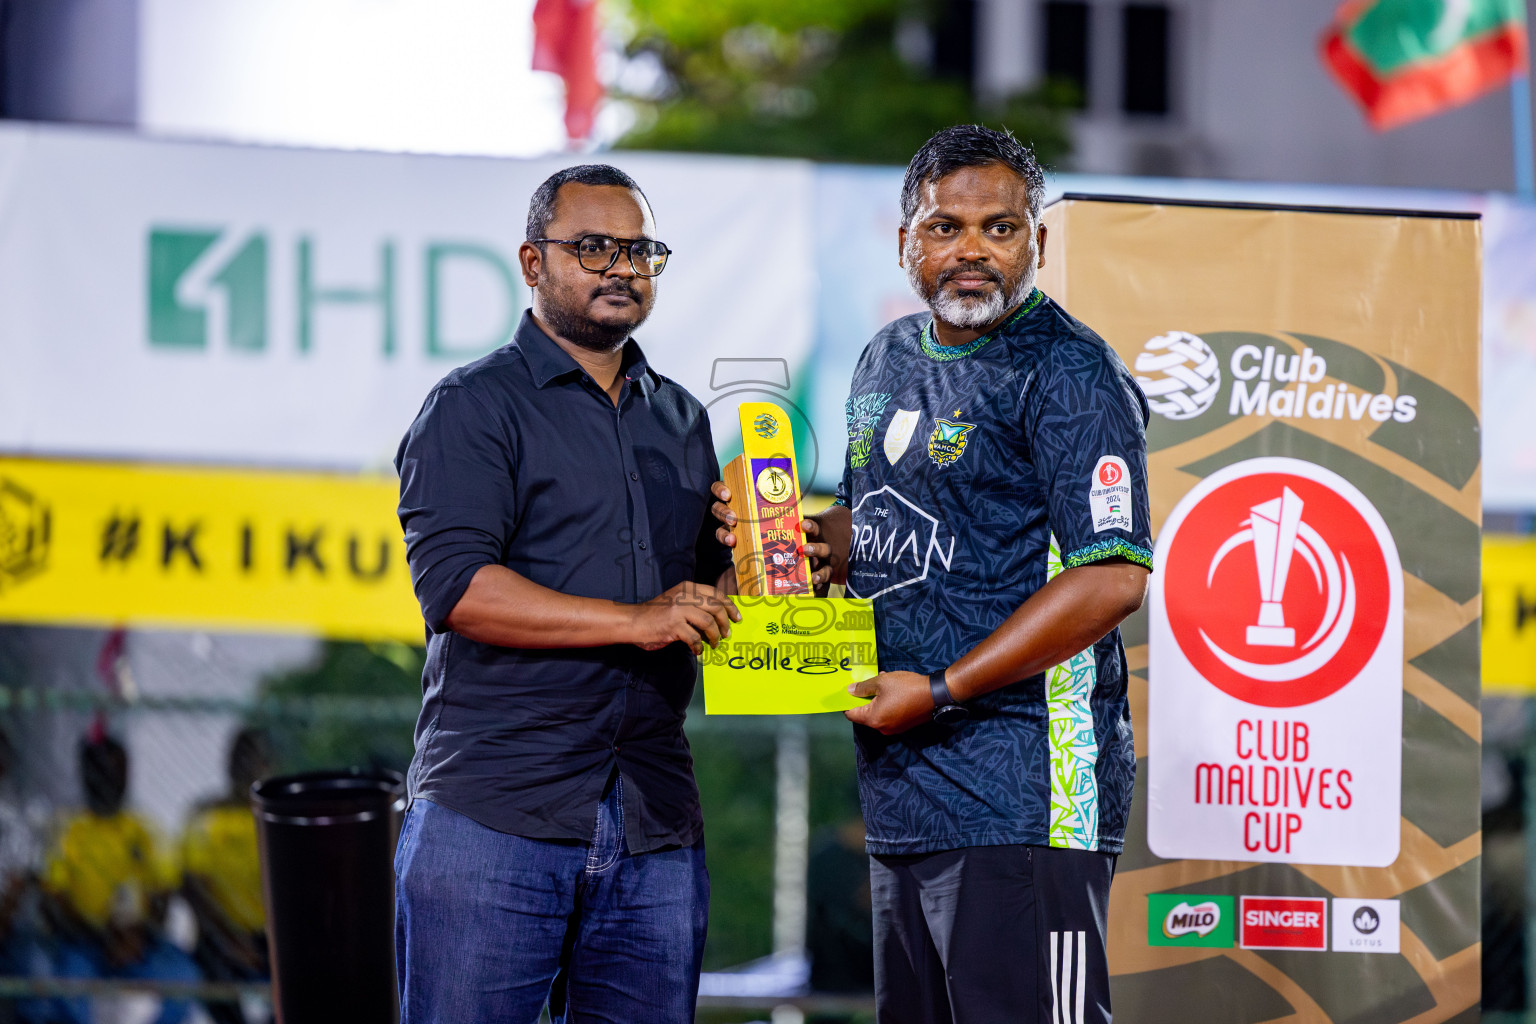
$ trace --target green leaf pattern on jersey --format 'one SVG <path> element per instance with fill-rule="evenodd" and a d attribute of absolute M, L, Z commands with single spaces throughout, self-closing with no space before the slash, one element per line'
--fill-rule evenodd
<path fill-rule="evenodd" d="M 870 458 L 875 427 L 891 397 L 891 393 L 868 393 L 848 398 L 845 408 L 848 428 L 849 446 L 848 459 L 851 467 L 860 468 L 866 465 Z"/>
<path fill-rule="evenodd" d="M 1098 792 L 1095 772 L 1098 754 L 1090 701 L 1098 675 L 1092 646 L 1063 663 L 1056 665 L 1046 673 L 1050 770 L 1049 842 L 1052 846 L 1096 851 L 1098 844 Z M 1052 579 L 1064 569 L 1056 536 L 1050 535 L 1047 559 L 1047 580 Z"/>

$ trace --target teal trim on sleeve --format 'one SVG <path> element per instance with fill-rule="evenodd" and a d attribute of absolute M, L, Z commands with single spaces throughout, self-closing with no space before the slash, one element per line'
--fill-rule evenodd
<path fill-rule="evenodd" d="M 1120 557 L 1151 570 L 1153 566 L 1153 555 L 1151 551 L 1119 538 L 1100 541 L 1069 553 L 1063 560 L 1063 568 L 1072 568 L 1114 557 Z"/>

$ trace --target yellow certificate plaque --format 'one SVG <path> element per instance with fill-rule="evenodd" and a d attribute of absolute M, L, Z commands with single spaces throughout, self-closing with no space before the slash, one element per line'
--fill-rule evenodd
<path fill-rule="evenodd" d="M 734 597 L 743 621 L 731 625 L 731 633 L 716 649 L 705 648 L 702 658 L 705 707 L 708 715 L 762 715 L 805 714 L 845 710 L 868 703 L 847 693 L 848 685 L 877 674 L 872 604 L 869 599 L 832 599 L 807 596 Z"/>

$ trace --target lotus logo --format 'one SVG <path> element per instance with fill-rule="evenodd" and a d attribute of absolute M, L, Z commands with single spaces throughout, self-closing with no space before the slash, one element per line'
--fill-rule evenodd
<path fill-rule="evenodd" d="M 1352 922 L 1356 931 L 1364 935 L 1373 934 L 1380 926 L 1380 917 L 1370 906 L 1363 906 L 1356 910 L 1352 918 Z"/>
<path fill-rule="evenodd" d="M 1192 906 L 1186 902 L 1182 902 L 1172 908 L 1164 918 L 1163 932 L 1169 939 L 1191 934 L 1196 934 L 1203 937 L 1208 935 L 1216 929 L 1221 921 L 1221 908 L 1215 901 L 1206 901 Z"/>

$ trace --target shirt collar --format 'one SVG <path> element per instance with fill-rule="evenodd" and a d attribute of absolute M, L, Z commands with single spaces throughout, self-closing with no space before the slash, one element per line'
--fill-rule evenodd
<path fill-rule="evenodd" d="M 565 375 L 584 372 L 576 360 L 542 330 L 532 316 L 531 311 L 526 309 L 514 336 L 515 344 L 522 353 L 532 373 L 535 384 L 540 388 Z M 624 343 L 620 370 L 627 379 L 640 381 L 646 390 L 654 390 L 646 357 L 638 344 L 631 338 Z"/>

